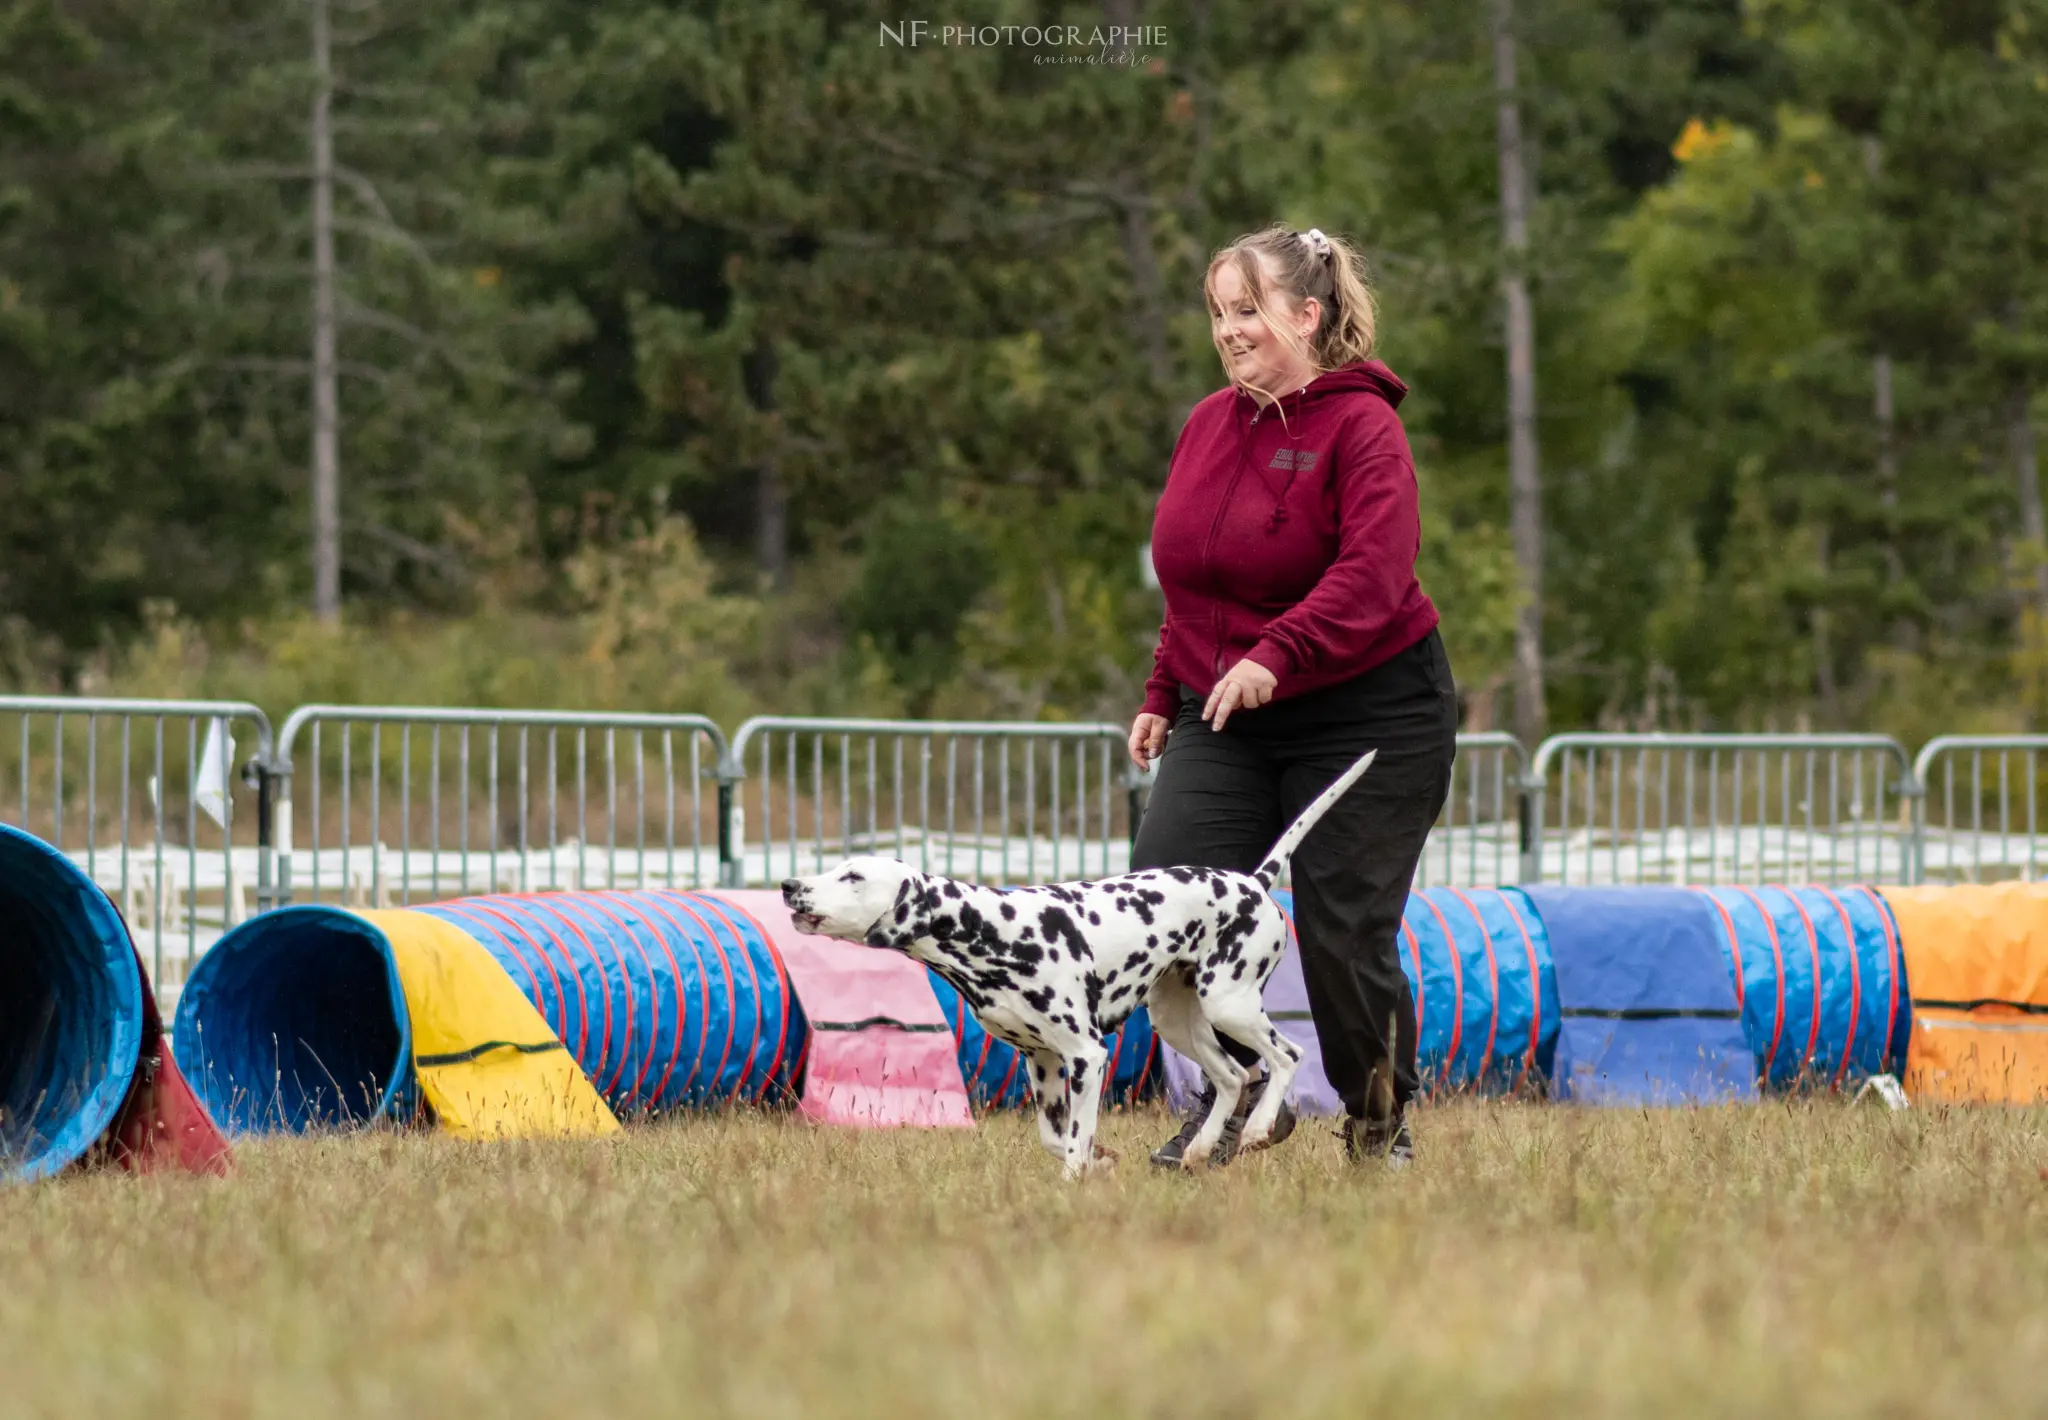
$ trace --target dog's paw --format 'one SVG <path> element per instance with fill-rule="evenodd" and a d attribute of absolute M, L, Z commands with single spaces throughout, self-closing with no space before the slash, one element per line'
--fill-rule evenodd
<path fill-rule="evenodd" d="M 1073 1161 L 1066 1164 L 1063 1171 L 1065 1179 L 1074 1180 L 1096 1174 L 1108 1174 L 1114 1170 L 1120 1157 L 1116 1151 L 1100 1144 L 1095 1144 L 1090 1158 L 1084 1161 Z"/>

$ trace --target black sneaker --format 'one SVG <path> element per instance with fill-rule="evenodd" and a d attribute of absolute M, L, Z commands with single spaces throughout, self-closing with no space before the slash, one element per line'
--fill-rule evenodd
<path fill-rule="evenodd" d="M 1414 1162 L 1415 1152 L 1408 1121 L 1404 1111 L 1390 1120 L 1363 1120 L 1352 1117 L 1345 1117 L 1341 1134 L 1348 1159 L 1355 1164 L 1382 1158 L 1387 1168 L 1394 1171 L 1405 1169 Z"/>
<path fill-rule="evenodd" d="M 1214 1087 L 1206 1082 L 1189 1115 L 1175 1136 L 1152 1152 L 1150 1159 L 1155 1166 L 1171 1169 L 1183 1168 L 1185 1151 L 1199 1131 L 1216 1099 Z M 1209 1160 L 1209 1167 L 1221 1167 L 1235 1158 L 1243 1128 L 1266 1088 L 1268 1077 L 1262 1073 L 1242 1093 L 1236 1109 L 1226 1121 L 1220 1138 Z M 1290 1105 L 1283 1101 L 1264 1147 L 1276 1146 L 1292 1134 L 1298 1117 Z"/>

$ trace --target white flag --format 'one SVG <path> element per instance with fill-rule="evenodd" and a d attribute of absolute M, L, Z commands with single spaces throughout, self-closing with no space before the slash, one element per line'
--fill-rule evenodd
<path fill-rule="evenodd" d="M 199 766 L 195 796 L 198 806 L 222 828 L 227 829 L 229 811 L 227 775 L 236 749 L 225 718 L 216 718 L 210 722 Z"/>

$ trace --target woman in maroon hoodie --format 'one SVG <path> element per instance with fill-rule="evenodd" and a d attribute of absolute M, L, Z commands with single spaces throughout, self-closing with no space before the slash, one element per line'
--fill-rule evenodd
<path fill-rule="evenodd" d="M 1158 777 L 1134 847 L 1133 868 L 1184 865 L 1253 870 L 1284 826 L 1367 749 L 1379 751 L 1372 768 L 1307 838 L 1292 860 L 1296 923 L 1307 990 L 1327 1076 L 1348 1111 L 1342 1134 L 1350 1157 L 1405 1165 L 1414 1154 L 1405 1108 L 1417 1089 L 1415 1015 L 1396 940 L 1415 867 L 1448 792 L 1457 728 L 1456 692 L 1432 604 L 1417 582 L 1418 495 L 1411 453 L 1396 411 L 1407 387 L 1373 355 L 1376 311 L 1357 256 L 1342 240 L 1275 227 L 1236 240 L 1213 257 L 1204 282 L 1214 338 L 1230 384 L 1197 404 L 1178 438 L 1155 518 L 1152 555 L 1167 606 L 1154 666 L 1129 742 L 1140 768 L 1158 758 Z M 1213 1162 L 1226 1161 L 1266 1081 L 1261 1074 L 1246 1092 Z M 1214 1095 L 1152 1159 L 1175 1167 Z M 1233 1058 L 1256 1069 L 1254 1053 L 1225 1039 Z M 1284 1109 L 1273 1140 L 1290 1133 L 1295 1117 Z"/>

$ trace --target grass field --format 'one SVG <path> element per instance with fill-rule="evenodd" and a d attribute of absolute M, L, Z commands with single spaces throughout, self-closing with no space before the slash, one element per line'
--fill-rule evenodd
<path fill-rule="evenodd" d="M 1105 1137 L 1125 1155 L 1117 1175 L 1066 1187 L 1026 1118 L 996 1117 L 974 1133 L 847 1134 L 757 1114 L 685 1120 L 592 1145 L 486 1146 L 394 1133 L 245 1145 L 231 1181 L 84 1176 L 0 1195 L 0 1415 L 596 1417 L 601 1416 L 1022 1416 L 2013 1415 L 2048 1412 L 2048 1114 L 1994 1111 L 1905 1113 L 1819 1103 L 1647 1114 L 1463 1103 L 1420 1114 L 1421 1164 L 1403 1176 L 1349 1170 L 1328 1127 L 1311 1121 L 1282 1148 L 1202 1179 L 1154 1176 L 1142 1155 L 1167 1122 L 1152 1110 L 1110 1116 Z"/>

